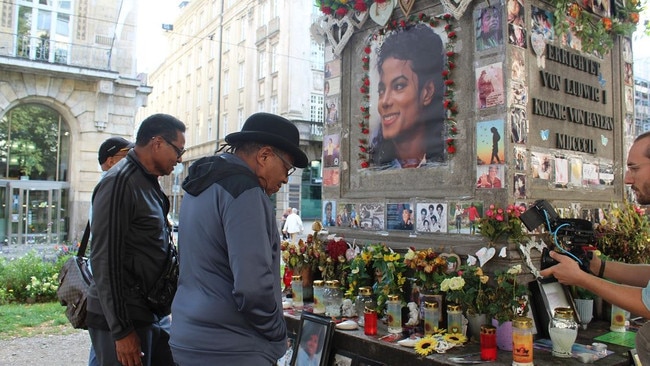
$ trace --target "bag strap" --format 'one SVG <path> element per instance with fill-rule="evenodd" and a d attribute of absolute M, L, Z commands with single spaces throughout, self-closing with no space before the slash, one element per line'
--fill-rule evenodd
<path fill-rule="evenodd" d="M 83 258 L 85 255 L 85 253 L 89 239 L 90 233 L 90 221 L 88 221 L 83 235 L 77 255 L 79 258 Z"/>

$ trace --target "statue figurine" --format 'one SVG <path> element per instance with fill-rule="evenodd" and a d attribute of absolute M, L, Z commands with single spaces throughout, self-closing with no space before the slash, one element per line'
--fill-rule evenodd
<path fill-rule="evenodd" d="M 342 304 L 341 311 L 341 316 L 344 317 L 352 317 L 356 316 L 356 310 L 352 300 L 348 299 L 344 299 Z"/>
<path fill-rule="evenodd" d="M 419 323 L 419 310 L 418 305 L 414 302 L 408 302 L 407 306 L 409 310 L 409 319 L 406 323 L 405 325 L 408 326 L 417 326 Z"/>

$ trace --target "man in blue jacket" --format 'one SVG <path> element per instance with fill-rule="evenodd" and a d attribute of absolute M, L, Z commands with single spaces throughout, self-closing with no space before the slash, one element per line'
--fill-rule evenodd
<path fill-rule="evenodd" d="M 179 285 L 172 307 L 173 317 L 170 344 L 175 361 L 179 366 L 196 365 L 273 365 L 287 350 L 286 329 L 281 300 L 280 241 L 274 207 L 269 197 L 280 189 L 297 167 L 304 168 L 308 165 L 307 155 L 299 148 L 299 131 L 290 121 L 279 116 L 258 112 L 247 119 L 241 131 L 226 136 L 226 153 L 200 159 L 191 166 L 182 187 L 187 192 L 181 206 L 179 228 L 180 256 L 180 270 Z"/>
<path fill-rule="evenodd" d="M 92 205 L 92 267 L 94 282 L 89 291 L 87 309 L 87 322 L 92 343 L 100 364 L 104 366 L 174 366 L 168 342 L 170 334 L 160 325 L 160 320 L 169 314 L 169 306 L 165 309 L 154 309 L 146 298 L 161 276 L 163 269 L 168 267 L 171 257 L 170 240 L 171 236 L 167 216 L 170 206 L 169 200 L 160 187 L 158 177 L 170 174 L 176 164 L 181 162 L 185 143 L 185 125 L 173 116 L 162 114 L 154 114 L 143 121 L 137 133 L 135 147 L 128 152 L 127 156 L 109 170 L 95 189 Z"/>

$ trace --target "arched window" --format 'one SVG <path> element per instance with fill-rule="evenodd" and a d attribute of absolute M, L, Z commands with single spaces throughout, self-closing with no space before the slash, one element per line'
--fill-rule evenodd
<path fill-rule="evenodd" d="M 58 181 L 65 181 L 69 179 L 68 172 L 70 149 L 70 132 L 67 124 L 58 112 L 46 106 L 38 104 L 23 104 L 9 111 L 0 121 L 0 177 L 6 179 L 20 179 Z"/>

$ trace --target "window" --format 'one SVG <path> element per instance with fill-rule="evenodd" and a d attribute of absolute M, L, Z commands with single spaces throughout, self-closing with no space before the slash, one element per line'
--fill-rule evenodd
<path fill-rule="evenodd" d="M 324 70 L 324 43 L 319 43 L 311 39 L 311 65 L 312 69 L 317 70 Z"/>
<path fill-rule="evenodd" d="M 238 68 L 238 88 L 240 89 L 244 88 L 245 84 L 245 66 L 244 62 L 240 62 Z"/>
<path fill-rule="evenodd" d="M 237 112 L 238 114 L 237 119 L 238 117 L 238 130 L 241 130 L 242 126 L 243 128 L 244 120 L 244 114 L 243 109 L 239 108 Z"/>
<path fill-rule="evenodd" d="M 258 21 L 258 26 L 262 26 L 266 24 L 268 21 L 267 19 L 268 15 L 268 10 L 269 2 L 267 1 L 261 1 L 260 5 L 258 6 L 259 10 Z"/>
<path fill-rule="evenodd" d="M 277 48 L 278 50 L 277 44 L 275 44 L 271 46 L 271 69 L 271 73 L 275 73 L 278 71 L 277 67 Z"/>
<path fill-rule="evenodd" d="M 228 117 L 227 113 L 224 113 L 222 117 L 221 125 L 222 127 L 222 136 L 226 136 L 228 133 Z"/>
<path fill-rule="evenodd" d="M 67 63 L 70 49 L 72 28 L 70 19 L 73 13 L 70 1 L 38 1 L 18 0 L 18 18 L 14 29 L 17 39 L 15 52 L 16 56 L 33 60 L 39 60 L 48 62 Z M 89 60 L 85 66 L 92 66 Z"/>
<path fill-rule="evenodd" d="M 278 100 L 277 96 L 272 96 L 271 98 L 271 102 L 270 113 L 277 114 L 278 114 Z"/>
<path fill-rule="evenodd" d="M 230 50 L 230 27 L 228 27 L 224 29 L 223 33 L 223 37 L 222 42 L 224 52 Z"/>
<path fill-rule="evenodd" d="M 310 98 L 310 121 L 320 122 L 324 122 L 324 99 L 323 95 L 316 94 L 312 94 Z"/>
<path fill-rule="evenodd" d="M 266 73 L 266 54 L 264 50 L 259 50 L 258 53 L 258 78 L 261 79 L 265 77 Z"/>
<path fill-rule="evenodd" d="M 246 18 L 245 16 L 241 18 L 240 19 L 240 40 L 238 41 L 243 42 L 246 40 Z"/>
<path fill-rule="evenodd" d="M 223 92 L 224 96 L 227 96 L 229 93 L 229 71 L 225 70 L 227 71 L 224 71 L 223 80 Z"/>

